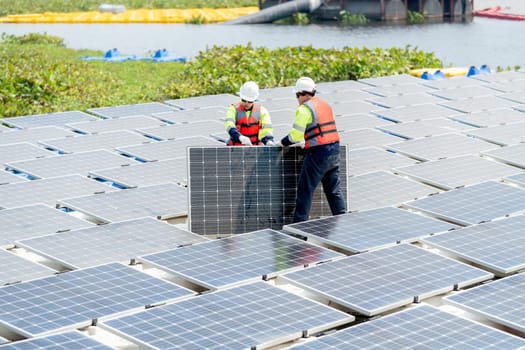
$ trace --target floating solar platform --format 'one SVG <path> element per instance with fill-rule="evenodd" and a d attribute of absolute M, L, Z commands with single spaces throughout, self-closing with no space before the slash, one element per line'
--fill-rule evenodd
<path fill-rule="evenodd" d="M 521 105 L 514 106 L 514 110 L 515 109 L 521 112 L 525 112 L 525 104 L 519 104 Z"/>
<path fill-rule="evenodd" d="M 485 96 L 483 97 L 477 97 L 468 99 L 448 101 L 439 103 L 439 105 L 461 112 L 468 113 L 472 113 L 490 110 L 505 108 L 511 108 L 520 104 L 518 103 L 495 96 Z"/>
<path fill-rule="evenodd" d="M 129 262 L 139 256 L 177 247 L 207 241 L 205 238 L 152 218 L 143 218 L 119 222 L 50 235 L 17 241 L 15 245 L 57 262 L 70 269 L 75 269 L 93 266 L 114 261 Z"/>
<path fill-rule="evenodd" d="M 13 174 L 9 172 L 0 169 L 0 185 L 12 184 L 13 183 L 27 182 L 28 180 L 27 178 Z"/>
<path fill-rule="evenodd" d="M 492 278 L 493 274 L 408 244 L 401 244 L 396 246 L 356 255 L 301 270 L 283 274 L 277 278 L 283 280 L 329 301 L 348 308 L 365 316 L 374 316 L 424 299 L 478 283 Z"/>
<path fill-rule="evenodd" d="M 186 123 L 204 120 L 221 120 L 225 117 L 227 109 L 226 107 L 216 108 L 195 109 L 197 110 L 190 109 L 188 110 L 175 110 L 170 112 L 158 113 L 153 114 L 153 117 L 172 124 Z"/>
<path fill-rule="evenodd" d="M 503 94 L 487 86 L 461 86 L 456 88 L 443 89 L 432 92 L 429 94 L 448 100 L 460 100 L 472 98 L 485 97 L 491 97 Z"/>
<path fill-rule="evenodd" d="M 407 139 L 412 139 L 429 137 L 463 131 L 467 131 L 475 129 L 473 126 L 451 120 L 452 119 L 439 118 L 441 119 L 428 119 L 411 122 L 383 125 L 376 126 L 376 128 L 385 132 Z"/>
<path fill-rule="evenodd" d="M 13 161 L 18 161 L 30 159 L 34 159 L 46 157 L 56 155 L 49 151 L 42 148 L 36 146 L 30 143 L 13 143 L 15 144 L 0 145 L 0 164 L 3 165 L 6 163 Z"/>
<path fill-rule="evenodd" d="M 99 342 L 93 338 L 85 335 L 83 333 L 76 331 L 71 331 L 69 332 L 61 333 L 47 336 L 13 342 L 0 347 L 2 350 L 26 350 L 30 349 L 49 350 L 69 349 L 100 350 L 111 350 L 116 348 L 114 348 Z"/>
<path fill-rule="evenodd" d="M 368 92 L 356 90 L 347 90 L 343 91 L 331 92 L 323 94 L 319 92 L 315 95 L 330 104 L 353 101 L 363 101 L 369 98 L 374 97 L 374 94 Z M 294 102 L 297 104 L 297 101 Z"/>
<path fill-rule="evenodd" d="M 126 157 L 104 150 L 90 151 L 56 156 L 30 160 L 11 162 L 5 164 L 6 168 L 11 171 L 27 174 L 34 178 L 46 178 L 76 174 L 87 176 L 90 170 L 100 169 L 114 167 L 128 166 L 133 163 L 138 163 Z"/>
<path fill-rule="evenodd" d="M 207 294 L 194 298 L 159 307 L 152 308 L 135 314 L 101 322 L 99 326 L 130 340 L 145 348 L 166 349 L 261 349 L 287 342 L 352 322 L 355 317 L 324 305 L 301 297 L 272 286 L 266 282 L 256 282 L 251 284 Z"/>
<path fill-rule="evenodd" d="M 155 102 L 151 102 L 151 103 L 133 104 L 109 107 L 91 108 L 86 110 L 91 113 L 99 116 L 105 118 L 116 118 L 133 116 L 142 115 L 151 116 L 155 113 L 168 112 L 174 110 L 173 107 L 166 104 Z"/>
<path fill-rule="evenodd" d="M 474 79 L 470 77 L 464 76 L 456 76 L 445 79 L 439 80 L 422 80 L 421 84 L 438 90 L 453 89 L 459 87 L 482 86 L 488 86 L 487 82 L 482 81 Z"/>
<path fill-rule="evenodd" d="M 274 99 L 278 99 L 283 98 L 283 97 L 288 95 L 294 91 L 292 86 L 284 86 L 282 87 L 266 88 L 260 89 L 260 91 L 259 100 L 264 101 Z M 316 86 L 319 87 L 319 84 Z"/>
<path fill-rule="evenodd" d="M 194 137 L 180 138 L 182 139 L 153 142 L 141 145 L 122 147 L 117 148 L 117 151 L 124 155 L 135 158 L 139 160 L 147 162 L 171 159 L 174 158 L 182 158 L 186 157 L 188 147 L 206 146 L 211 146 L 222 147 L 226 145 L 210 137 L 202 136 L 192 136 Z"/>
<path fill-rule="evenodd" d="M 444 101 L 444 99 L 437 97 L 431 95 L 426 93 L 419 93 L 415 94 L 409 94 L 393 96 L 381 97 L 373 97 L 366 100 L 378 106 L 386 108 L 406 107 L 408 106 L 430 104 L 436 104 Z"/>
<path fill-rule="evenodd" d="M 518 80 L 504 81 L 498 82 L 494 82 L 490 83 L 490 87 L 495 90 L 503 92 L 513 92 L 524 91 L 525 89 L 525 79 L 522 79 Z"/>
<path fill-rule="evenodd" d="M 525 79 L 525 75 L 523 71 L 509 71 L 499 72 L 496 74 L 487 74 L 475 75 L 471 78 L 482 81 L 486 83 L 501 83 L 517 81 L 523 80 Z"/>
<path fill-rule="evenodd" d="M 240 97 L 232 94 L 218 94 L 214 95 L 210 95 L 204 96 L 175 99 L 166 100 L 165 103 L 178 109 L 186 110 L 187 109 L 197 109 L 202 108 L 221 107 L 228 106 L 234 103 L 238 103 L 240 101 Z"/>
<path fill-rule="evenodd" d="M 358 82 L 359 82 L 373 86 L 388 86 L 395 85 L 412 84 L 416 84 L 421 83 L 422 80 L 413 76 L 409 74 L 401 74 L 397 75 L 387 76 L 359 79 Z"/>
<path fill-rule="evenodd" d="M 156 185 L 168 183 L 187 184 L 187 171 L 186 167 L 187 163 L 184 158 L 178 158 L 153 162 L 141 163 L 137 165 L 122 167 L 97 170 L 89 172 L 89 176 L 98 180 L 110 182 L 119 186 L 126 188 L 140 187 Z"/>
<path fill-rule="evenodd" d="M 37 144 L 41 140 L 48 139 L 59 138 L 78 135 L 72 131 L 67 129 L 55 126 L 46 126 L 42 127 L 28 129 L 13 130 L 0 133 L 0 145 L 5 145 L 24 142 L 28 142 L 33 144 Z"/>
<path fill-rule="evenodd" d="M 490 151 L 482 152 L 484 155 L 492 158 L 504 163 L 508 164 L 522 168 L 525 168 L 525 144 L 518 144 L 520 145 L 509 146 L 495 149 Z"/>
<path fill-rule="evenodd" d="M 432 91 L 436 91 L 436 89 L 423 85 L 419 83 L 414 83 L 410 84 L 405 84 L 390 86 L 379 86 L 370 88 L 366 88 L 363 90 L 374 95 L 384 97 L 404 95 L 408 95 L 424 93 L 431 93 Z M 363 100 L 367 98 L 364 96 Z"/>
<path fill-rule="evenodd" d="M 337 248 L 351 254 L 358 253 L 390 246 L 401 243 L 415 242 L 419 238 L 451 230 L 458 227 L 455 225 L 400 209 L 392 207 L 385 207 L 359 212 L 351 213 L 286 225 L 282 227 L 284 231 L 305 238 L 311 242 Z"/>
<path fill-rule="evenodd" d="M 436 217 L 463 225 L 470 225 L 488 221 L 503 217 L 515 213 L 525 211 L 525 189 L 521 189 L 495 181 L 485 182 L 445 192 L 426 198 L 421 199 L 403 204 L 409 208 L 429 214 Z"/>
<path fill-rule="evenodd" d="M 395 175 L 389 172 L 383 171 L 378 171 L 348 178 L 348 200 L 347 211 L 358 211 L 383 207 L 400 205 L 401 203 L 428 196 L 440 192 L 437 188 L 431 187 L 421 183 Z"/>
<path fill-rule="evenodd" d="M 468 135 L 493 143 L 503 146 L 515 145 L 525 142 L 525 121 L 520 123 L 516 123 L 496 126 L 492 126 L 487 128 L 481 128 L 473 130 L 466 132 Z"/>
<path fill-rule="evenodd" d="M 144 256 L 139 259 L 143 264 L 152 265 L 162 270 L 198 285 L 211 290 L 229 287 L 237 284 L 272 278 L 279 273 L 324 262 L 344 256 L 338 253 L 270 229 L 261 230 L 206 242 L 176 249 L 172 249 Z"/>
<path fill-rule="evenodd" d="M 491 222 L 475 225 L 431 237 L 422 238 L 422 242 L 444 251 L 453 256 L 476 264 L 494 273 L 499 276 L 507 275 L 525 269 L 525 257 L 523 253 L 525 250 L 525 238 L 523 234 L 525 225 L 525 216 L 521 215 Z"/>
<path fill-rule="evenodd" d="M 58 272 L 45 266 L 23 258 L 15 254 L 0 248 L 0 265 L 3 267 L 0 270 L 0 285 L 4 285 L 24 281 L 51 275 Z"/>
<path fill-rule="evenodd" d="M 385 126 L 393 124 L 392 122 L 386 120 L 370 114 L 352 114 L 354 115 L 340 116 L 336 117 L 335 121 L 336 121 L 337 128 L 340 133 L 346 131 Z M 290 128 L 290 126 L 287 127 Z"/>
<path fill-rule="evenodd" d="M 385 119 L 396 122 L 407 122 L 423 120 L 445 118 L 456 116 L 462 114 L 462 113 L 438 105 L 426 103 L 428 104 L 412 105 L 408 106 L 382 110 L 373 112 L 375 114 Z"/>
<path fill-rule="evenodd" d="M 61 153 L 75 153 L 103 149 L 112 151 L 119 147 L 134 145 L 139 145 L 154 141 L 139 134 L 124 130 L 116 131 L 98 134 L 81 135 L 81 136 L 44 140 L 39 142 L 39 144 L 49 149 L 55 150 Z"/>
<path fill-rule="evenodd" d="M 344 80 L 346 81 L 325 82 L 321 82 L 316 84 L 316 90 L 321 93 L 325 93 L 341 91 L 356 90 L 366 89 L 366 88 L 370 87 L 370 84 L 358 81 L 352 80 Z M 289 92 L 292 87 L 286 88 Z"/>
<path fill-rule="evenodd" d="M 520 104 L 524 104 L 525 102 L 525 98 L 523 95 L 523 91 L 518 91 L 516 92 L 510 92 L 500 95 L 499 97 L 510 100 L 511 101 L 516 102 Z"/>
<path fill-rule="evenodd" d="M 289 109 L 293 110 L 298 107 L 297 100 L 294 95 L 293 98 L 285 98 L 269 100 L 262 102 L 262 104 L 269 112 L 271 116 L 275 111 L 279 111 L 285 109 Z M 293 121 L 293 118 L 294 114 L 292 113 L 289 122 Z M 295 93 L 291 93 L 292 96 Z"/>
<path fill-rule="evenodd" d="M 278 135 L 282 137 L 288 134 L 288 133 L 292 128 L 292 126 L 295 114 L 295 110 L 291 108 L 284 109 L 274 110 L 270 112 L 273 128 L 274 126 L 274 135 Z M 287 125 L 287 131 L 279 135 L 275 129 L 277 125 Z"/>
<path fill-rule="evenodd" d="M 175 184 L 163 184 L 157 185 L 116 191 L 74 198 L 71 197 L 60 201 L 59 205 L 82 213 L 87 216 L 106 223 L 122 221 L 145 217 L 155 217 L 161 219 L 167 219 L 187 215 L 187 190 L 184 188 Z"/>
<path fill-rule="evenodd" d="M 347 101 L 345 102 L 341 102 L 332 104 L 331 106 L 334 116 L 345 116 L 357 114 L 365 114 L 372 113 L 379 114 L 384 108 L 380 106 L 372 104 L 373 103 L 362 101 Z"/>
<path fill-rule="evenodd" d="M 382 170 L 390 170 L 394 168 L 412 165 L 417 163 L 416 160 L 391 152 L 379 148 L 369 147 L 371 148 L 353 149 L 348 151 L 348 175 L 351 176 L 362 175 L 366 173 Z"/>
<path fill-rule="evenodd" d="M 5 185 L 0 186 L 0 207 L 9 208 L 13 208 L 41 203 L 53 207 L 57 204 L 59 199 L 73 197 L 81 196 L 117 190 L 108 186 L 78 175 L 68 175 L 70 176 L 57 177 L 23 182 Z"/>
<path fill-rule="evenodd" d="M 488 350 L 496 348 L 503 350 L 516 350 L 525 346 L 525 340 L 513 335 L 461 317 L 456 316 L 429 305 L 421 305 L 350 327 L 332 334 L 319 337 L 309 342 L 289 348 L 289 350 L 335 350 L 346 349 L 350 350 L 375 349 L 467 349 Z"/>
<path fill-rule="evenodd" d="M 379 147 L 395 142 L 402 140 L 402 138 L 383 132 L 376 129 L 360 129 L 356 130 L 351 130 L 339 133 L 341 143 L 346 145 L 350 150 L 355 149 L 369 147 Z"/>
<path fill-rule="evenodd" d="M 501 108 L 503 109 L 498 109 L 480 112 L 470 113 L 466 113 L 453 116 L 450 118 L 460 122 L 482 128 L 500 125 L 505 124 L 509 124 L 519 122 L 523 122 L 525 119 L 525 113 L 517 111 L 518 110 L 507 108 Z"/>
<path fill-rule="evenodd" d="M 186 123 L 175 124 L 152 128 L 142 129 L 136 130 L 148 137 L 158 140 L 169 140 L 185 138 L 193 136 L 208 135 L 221 131 L 224 132 L 224 122 L 211 120 L 206 120 L 202 121 L 197 121 Z"/>
<path fill-rule="evenodd" d="M 391 144 L 384 146 L 389 150 L 400 153 L 418 160 L 427 161 L 461 156 L 466 155 L 477 154 L 481 152 L 491 150 L 499 147 L 499 146 L 477 139 L 459 134 L 451 133 L 427 138 L 417 139 Z"/>
<path fill-rule="evenodd" d="M 522 174 L 519 174 L 507 177 L 504 180 L 508 182 L 517 184 L 521 186 L 525 187 L 525 175 L 524 173 L 520 173 Z"/>
<path fill-rule="evenodd" d="M 394 172 L 407 176 L 421 182 L 429 184 L 433 186 L 448 190 L 489 180 L 498 180 L 504 177 L 522 172 L 522 170 L 518 168 L 510 166 L 484 158 L 471 155 L 473 156 L 464 156 L 420 163 L 415 165 L 395 169 Z"/>
<path fill-rule="evenodd" d="M 2 122 L 11 127 L 23 129 L 46 126 L 63 126 L 69 123 L 91 121 L 99 119 L 82 111 L 70 111 L 68 112 L 62 112 L 32 115 L 23 116 L 11 118 L 3 118 Z"/>
<path fill-rule="evenodd" d="M 525 274 L 521 273 L 510 276 L 446 297 L 445 301 L 475 314 L 483 316 L 492 321 L 523 333 L 525 332 L 525 295 L 523 292 L 525 289 Z"/>
<path fill-rule="evenodd" d="M 134 116 L 111 119 L 97 119 L 96 121 L 88 122 L 71 123 L 66 125 L 68 127 L 80 133 L 91 134 L 95 134 L 114 131 L 123 130 L 132 131 L 141 128 L 164 126 L 166 123 L 152 117 L 144 116 L 138 116 Z"/>
<path fill-rule="evenodd" d="M 189 227 L 192 232 L 209 235 L 245 233 L 266 228 L 281 229 L 283 225 L 292 222 L 296 199 L 297 183 L 301 169 L 304 150 L 298 147 L 221 147 L 217 148 L 203 147 L 190 147 L 188 157 Z M 312 218 L 332 214 L 320 184 L 314 193 L 310 215 Z M 346 147 L 341 146 L 341 187 L 346 199 Z"/>
<path fill-rule="evenodd" d="M 22 239 L 43 235 L 83 228 L 93 226 L 86 221 L 74 217 L 64 212 L 41 204 L 36 205 L 0 210 L 0 225 L 2 228 L 2 234 L 0 237 L 0 245 L 12 247 L 15 241 Z"/>
<path fill-rule="evenodd" d="M 12 285 L 0 287 L 0 326 L 25 337 L 34 337 L 54 332 L 88 326 L 94 320 L 140 309 L 144 307 L 176 300 L 193 295 L 191 291 L 166 281 L 151 276 L 126 265 L 114 263 L 67 272 L 52 276 Z"/>

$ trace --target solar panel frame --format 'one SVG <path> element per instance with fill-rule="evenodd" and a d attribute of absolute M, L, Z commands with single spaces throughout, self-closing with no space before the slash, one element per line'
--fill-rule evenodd
<path fill-rule="evenodd" d="M 87 113 L 80 111 L 69 111 L 65 112 L 60 112 L 21 116 L 12 118 L 4 118 L 3 123 L 14 128 L 26 129 L 30 128 L 46 126 L 64 126 L 68 123 L 75 122 L 90 121 L 99 119 Z"/>
<path fill-rule="evenodd" d="M 523 229 L 525 222 L 525 216 L 521 215 L 463 228 L 458 230 L 437 235 L 430 237 L 422 237 L 420 242 L 439 249 L 454 257 L 468 261 L 494 273 L 497 276 L 504 276 L 525 269 L 525 259 L 522 253 L 525 248 L 525 240 L 523 237 Z"/>
<path fill-rule="evenodd" d="M 440 103 L 444 101 L 444 99 L 431 95 L 428 93 L 416 93 L 412 94 L 393 95 L 385 97 L 377 97 L 369 98 L 366 100 L 378 106 L 386 108 L 393 108 L 410 106 L 415 105 L 432 104 L 436 104 Z"/>
<path fill-rule="evenodd" d="M 425 103 L 425 104 L 413 105 L 381 110 L 372 112 L 383 118 L 395 122 L 407 122 L 431 119 L 448 118 L 455 116 L 465 114 L 436 104 Z"/>
<path fill-rule="evenodd" d="M 278 275 L 277 279 L 302 289 L 336 304 L 347 308 L 365 316 L 373 316 L 460 288 L 468 286 L 493 278 L 493 274 L 415 246 L 403 243 L 398 245 L 361 254 L 353 255 L 324 264 L 317 265 L 310 268 Z"/>
<path fill-rule="evenodd" d="M 514 145 L 519 144 L 525 142 L 525 138 L 523 135 L 525 132 L 525 122 L 518 123 L 508 124 L 503 125 L 493 126 L 485 128 L 481 128 L 464 132 L 469 135 L 498 145 L 505 146 Z"/>
<path fill-rule="evenodd" d="M 197 243 L 207 241 L 204 237 L 152 218 L 147 217 L 112 223 L 60 233 L 20 240 L 16 241 L 16 246 L 20 247 L 56 262 L 70 269 L 86 268 L 92 266 L 117 261 L 128 263 L 142 255 L 149 254 L 159 251 Z"/>
<path fill-rule="evenodd" d="M 369 114 L 354 114 L 350 115 L 344 115 L 336 117 L 335 119 L 339 133 L 351 130 L 356 130 L 366 128 L 373 128 L 383 126 L 387 126 L 393 124 L 393 123 L 384 119 L 380 118 L 375 115 Z"/>
<path fill-rule="evenodd" d="M 223 120 L 225 116 L 227 109 L 226 107 L 216 107 L 212 108 L 195 109 L 181 110 L 174 110 L 170 112 L 154 113 L 152 116 L 165 122 L 173 124 L 184 123 L 192 122 L 198 120 Z"/>
<path fill-rule="evenodd" d="M 335 117 L 342 116 L 346 116 L 356 114 L 366 114 L 371 113 L 378 114 L 385 109 L 384 107 L 371 103 L 373 102 L 361 101 L 345 101 L 343 102 L 335 103 L 331 105 L 332 110 Z"/>
<path fill-rule="evenodd" d="M 66 126 L 80 133 L 94 134 L 121 130 L 125 130 L 132 131 L 141 128 L 152 127 L 166 125 L 166 123 L 156 118 L 142 115 L 107 119 L 97 119 L 96 121 L 71 123 L 66 124 Z"/>
<path fill-rule="evenodd" d="M 34 337 L 60 331 L 87 326 L 95 319 L 102 319 L 114 316 L 150 305 L 167 302 L 194 295 L 192 291 L 164 280 L 149 275 L 131 267 L 117 263 L 111 263 L 73 271 L 16 284 L 0 287 L 0 324 L 14 333 L 27 337 Z"/>
<path fill-rule="evenodd" d="M 506 177 L 504 179 L 505 182 L 513 183 L 523 187 L 525 187 L 525 177 L 523 173 L 519 174 L 518 174 Z"/>
<path fill-rule="evenodd" d="M 38 144 L 38 141 L 46 139 L 69 137 L 77 135 L 73 131 L 63 128 L 56 126 L 45 126 L 41 127 L 27 129 L 13 129 L 10 131 L 0 133 L 0 145 L 5 145 L 25 142 L 33 144 Z"/>
<path fill-rule="evenodd" d="M 404 140 L 397 136 L 380 131 L 380 130 L 370 128 L 368 129 L 358 129 L 345 131 L 339 133 L 340 139 L 340 143 L 346 145 L 350 150 L 355 149 L 369 147 L 383 147 L 388 144 L 399 141 Z"/>
<path fill-rule="evenodd" d="M 1 349 L 8 350 L 18 350 L 31 349 L 48 350 L 73 349 L 106 350 L 116 349 L 106 344 L 101 343 L 92 337 L 87 336 L 77 330 L 68 332 L 49 335 L 44 337 L 40 337 L 12 342 L 3 346 L 0 346 Z"/>
<path fill-rule="evenodd" d="M 511 108 L 518 105 L 518 103 L 503 99 L 496 96 L 485 96 L 481 97 L 476 97 L 468 99 L 458 100 L 452 100 L 445 102 L 441 102 L 437 104 L 461 112 L 467 113 L 471 113 L 504 108 Z"/>
<path fill-rule="evenodd" d="M 396 136 L 402 137 L 406 139 L 414 139 L 428 137 L 456 132 L 467 131 L 475 128 L 472 126 L 448 119 L 442 118 L 437 119 L 426 119 L 417 121 L 376 126 L 376 128 L 384 132 L 390 133 Z"/>
<path fill-rule="evenodd" d="M 503 147 L 483 152 L 482 154 L 498 161 L 508 164 L 522 168 L 525 168 L 525 144 L 520 144 L 518 145 Z"/>
<path fill-rule="evenodd" d="M 0 285 L 10 284 L 51 275 L 57 272 L 57 271 L 37 263 L 24 258 L 1 248 L 0 249 L 0 265 L 3 267 L 0 270 Z"/>
<path fill-rule="evenodd" d="M 323 218 L 285 225 L 282 231 L 305 238 L 309 241 L 330 247 L 334 247 L 339 251 L 343 251 L 349 254 L 361 253 L 392 246 L 398 244 L 415 242 L 421 238 L 458 228 L 459 226 L 394 207 L 384 207 L 374 209 Z"/>
<path fill-rule="evenodd" d="M 169 140 L 185 138 L 192 136 L 209 135 L 219 131 L 224 133 L 224 122 L 212 120 L 201 120 L 187 123 L 183 123 L 161 126 L 159 127 L 139 129 L 136 131 L 148 137 L 161 141 L 162 140 Z"/>
<path fill-rule="evenodd" d="M 198 348 L 215 349 L 258 349 L 284 343 L 299 338 L 304 335 L 313 334 L 354 321 L 354 317 L 324 305 L 293 294 L 262 281 L 250 284 L 206 294 L 199 297 L 149 309 L 135 314 L 101 322 L 99 326 L 147 348 L 178 349 Z M 157 337 L 151 337 L 150 332 L 156 333 Z"/>
<path fill-rule="evenodd" d="M 270 229 L 261 230 L 205 242 L 189 246 L 167 250 L 141 256 L 139 260 L 144 264 L 154 266 L 168 273 L 190 281 L 207 289 L 214 290 L 228 288 L 238 284 L 270 279 L 283 272 L 298 269 L 332 260 L 343 256 L 343 255 L 327 249 Z"/>
<path fill-rule="evenodd" d="M 164 101 L 167 105 L 175 107 L 182 110 L 193 109 L 205 108 L 209 108 L 217 106 L 228 106 L 234 103 L 239 102 L 240 97 L 232 94 L 225 93 L 223 94 L 219 94 L 185 98 L 175 99 L 171 99 Z"/>
<path fill-rule="evenodd" d="M 399 154 L 391 152 L 375 147 L 366 147 L 368 148 L 352 149 L 348 151 L 348 170 L 347 172 L 349 176 L 353 176 L 362 175 L 366 173 L 382 170 L 390 170 L 394 168 L 417 164 L 417 161 Z"/>
<path fill-rule="evenodd" d="M 471 86 L 462 86 L 454 88 L 436 90 L 429 93 L 435 96 L 440 97 L 447 100 L 461 100 L 465 99 L 482 97 L 491 96 L 501 96 L 502 93 L 490 88 L 489 86 L 475 85 Z"/>
<path fill-rule="evenodd" d="M 36 146 L 36 145 L 26 142 L 22 142 L 18 143 L 4 145 L 0 145 L 0 164 L 4 165 L 6 163 L 14 161 L 19 161 L 29 159 L 36 159 L 56 155 L 49 151 Z"/>
<path fill-rule="evenodd" d="M 393 86 L 379 86 L 368 88 L 362 89 L 365 91 L 374 95 L 383 97 L 403 95 L 409 94 L 426 93 L 430 93 L 437 90 L 435 88 L 423 85 L 424 84 L 416 83 L 400 84 Z"/>
<path fill-rule="evenodd" d="M 450 118 L 458 121 L 464 123 L 472 125 L 481 128 L 500 125 L 504 124 L 508 124 L 518 122 L 522 122 L 525 114 L 515 109 L 505 108 L 497 109 L 471 113 L 465 113 L 452 116 Z"/>
<path fill-rule="evenodd" d="M 521 332 L 525 333 L 525 318 L 523 313 L 525 302 L 523 292 L 525 285 L 525 274 L 520 273 L 509 276 L 448 296 L 443 299 L 445 303 L 451 304 L 460 308 L 481 316 L 485 317 L 491 321 Z"/>
<path fill-rule="evenodd" d="M 400 85 L 417 83 L 421 83 L 421 79 L 415 77 L 409 74 L 402 73 L 404 74 L 400 74 L 389 76 L 375 77 L 369 78 L 365 78 L 357 80 L 359 82 L 373 86 L 383 86 Z"/>
<path fill-rule="evenodd" d="M 0 169 L 0 185 L 12 184 L 13 183 L 27 182 L 29 180 L 28 179 L 10 172 Z"/>
<path fill-rule="evenodd" d="M 88 108 L 87 112 L 97 115 L 104 118 L 115 118 L 131 116 L 142 115 L 151 115 L 155 113 L 168 112 L 174 110 L 173 106 L 167 104 L 156 102 L 151 102 L 145 103 L 123 105 L 108 107 Z"/>

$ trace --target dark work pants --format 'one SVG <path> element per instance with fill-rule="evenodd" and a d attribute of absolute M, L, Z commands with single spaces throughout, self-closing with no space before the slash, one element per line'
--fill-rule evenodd
<path fill-rule="evenodd" d="M 296 206 L 294 214 L 294 222 L 299 222 L 308 220 L 311 207 L 313 194 L 317 186 L 322 183 L 324 191 L 333 216 L 346 213 L 344 195 L 340 186 L 340 151 L 339 142 L 327 145 L 317 146 L 307 150 L 304 158 L 297 189 L 297 193 Z"/>

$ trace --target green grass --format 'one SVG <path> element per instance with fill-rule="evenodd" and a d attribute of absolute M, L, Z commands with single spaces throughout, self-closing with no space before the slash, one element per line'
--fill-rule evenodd
<path fill-rule="evenodd" d="M 113 3 L 123 5 L 127 8 L 134 9 L 144 8 L 151 9 L 171 8 L 174 9 L 201 8 L 205 7 L 210 8 L 229 8 L 253 6 L 258 6 L 258 0 L 118 0 L 118 2 L 94 0 L 0 0 L 0 16 L 4 16 L 14 14 L 41 13 L 46 12 L 65 12 L 88 11 L 96 11 L 101 3 Z"/>

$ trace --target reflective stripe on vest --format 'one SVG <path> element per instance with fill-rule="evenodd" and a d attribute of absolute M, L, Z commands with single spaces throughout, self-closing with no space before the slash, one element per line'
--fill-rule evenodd
<path fill-rule="evenodd" d="M 336 126 L 331 107 L 325 102 L 317 98 L 314 97 L 304 103 L 305 106 L 309 108 L 312 113 L 312 123 L 306 126 L 305 135 L 305 148 L 332 143 L 339 141 L 339 135 Z"/>

